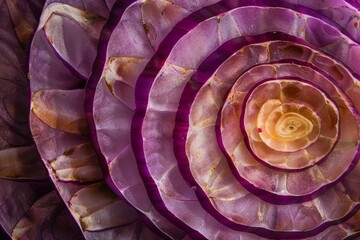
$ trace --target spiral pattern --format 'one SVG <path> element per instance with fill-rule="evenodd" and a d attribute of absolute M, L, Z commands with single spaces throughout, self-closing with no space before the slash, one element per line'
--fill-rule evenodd
<path fill-rule="evenodd" d="M 93 8 L 93 14 L 77 6 L 48 4 L 49 13 L 45 12 L 32 47 L 33 64 L 30 68 L 32 97 L 31 128 L 41 155 L 61 195 L 89 239 L 96 231 L 100 236 L 113 236 L 110 229 L 136 223 L 149 238 L 155 238 L 150 232 L 162 238 L 185 239 L 189 237 L 195 239 L 322 239 L 339 239 L 356 236 L 359 228 L 360 140 L 360 69 L 356 60 L 360 55 L 358 24 L 359 4 L 352 1 L 322 1 L 317 3 L 306 1 L 182 1 L 149 0 L 116 2 L 109 14 L 104 6 Z M 63 33 L 74 29 L 82 35 L 77 39 L 58 38 L 59 23 Z M 42 72 L 36 72 L 37 66 L 53 60 Z M 49 49 L 45 57 L 42 49 L 45 41 Z M 73 19 L 68 12 L 81 16 Z M 71 51 L 82 53 L 81 58 Z M 100 235 L 101 230 L 110 235 Z M 109 221 L 110 215 L 117 219 Z"/>

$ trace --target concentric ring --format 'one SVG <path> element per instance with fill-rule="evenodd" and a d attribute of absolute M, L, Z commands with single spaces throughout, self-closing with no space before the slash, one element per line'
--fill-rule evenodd
<path fill-rule="evenodd" d="M 341 1 L 332 4 L 301 1 L 301 6 L 289 1 L 206 1 L 149 0 L 117 3 L 111 15 L 114 20 L 105 21 L 109 16 L 106 7 L 93 10 L 97 13 L 92 15 L 76 6 L 54 7 L 45 14 L 33 43 L 33 59 L 34 65 L 30 66 L 32 99 L 31 128 L 42 157 L 61 195 L 84 232 L 89 233 L 105 231 L 109 234 L 124 225 L 145 222 L 144 229 L 148 228 L 163 238 L 234 239 L 240 236 L 250 239 L 269 238 L 324 238 L 332 234 L 346 237 L 358 232 L 356 227 L 360 198 L 355 186 L 360 182 L 359 171 L 360 101 L 359 66 L 353 59 L 359 57 L 358 32 L 352 28 L 356 22 L 357 5 Z M 84 55 L 84 61 L 73 55 L 66 38 L 55 39 L 57 31 L 53 30 L 60 22 L 64 33 L 76 28 L 83 36 L 76 44 Z M 34 71 L 42 64 L 48 63 L 52 63 L 42 72 Z M 112 223 L 107 217 L 116 214 L 120 217 Z M 82 16 L 73 19 L 66 11 Z M 46 43 L 46 50 L 38 50 Z M 87 199 L 100 199 L 93 203 Z"/>

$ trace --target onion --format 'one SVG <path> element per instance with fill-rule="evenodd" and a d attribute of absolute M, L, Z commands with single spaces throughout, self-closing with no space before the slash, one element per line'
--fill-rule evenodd
<path fill-rule="evenodd" d="M 23 48 L 18 66 L 28 61 L 30 104 L 26 99 L 27 81 L 20 88 L 5 85 L 11 95 L 2 94 L 4 115 L 9 117 L 16 130 L 0 152 L 0 172 L 0 185 L 13 201 L 26 200 L 31 205 L 7 225 L 0 217 L 0 226 L 15 239 L 36 230 L 25 230 L 30 225 L 27 220 L 36 213 L 43 202 L 47 205 L 35 225 L 44 226 L 46 216 L 56 223 L 55 206 L 61 206 L 63 216 L 75 221 L 68 224 L 74 231 L 72 238 L 103 239 L 352 239 L 359 236 L 360 180 L 360 88 L 359 3 L 351 0 L 327 1 L 211 0 L 79 1 L 49 0 L 44 3 L 40 19 L 27 16 L 24 21 L 11 11 L 16 4 L 7 4 L 18 40 L 14 41 Z M 12 197 L 11 190 L 23 195 L 31 184 L 34 198 Z M 20 209 L 20 203 L 0 198 L 0 203 Z M 27 68 L 22 70 L 21 80 L 26 80 Z M 30 154 L 41 157 L 24 160 Z M 25 54 L 31 40 L 30 53 Z M 7 187 L 1 181 L 11 181 Z M 19 178 L 26 182 L 13 182 Z M 12 74 L 10 82 L 17 78 Z M 21 29 L 26 29 L 23 37 Z M 22 99 L 19 103 L 16 94 Z"/>

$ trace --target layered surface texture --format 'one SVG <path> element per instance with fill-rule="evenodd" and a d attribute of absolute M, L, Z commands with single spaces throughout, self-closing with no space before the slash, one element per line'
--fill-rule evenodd
<path fill-rule="evenodd" d="M 0 238 L 22 239 L 87 239 L 91 240 L 134 239 L 217 240 L 300 239 L 321 240 L 358 239 L 360 232 L 360 2 L 353 0 L 326 0 L 322 1 L 294 0 L 94 0 L 90 1 L 74 0 L 0 0 L 0 100 Z"/>

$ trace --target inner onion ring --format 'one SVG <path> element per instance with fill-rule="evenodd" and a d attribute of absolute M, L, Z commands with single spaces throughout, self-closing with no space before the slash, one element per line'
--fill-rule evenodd
<path fill-rule="evenodd" d="M 285 80 L 273 80 L 261 84 L 257 86 L 249 93 L 247 98 L 243 121 L 245 128 L 244 134 L 247 135 L 250 147 L 253 153 L 268 164 L 276 167 L 297 168 L 302 168 L 310 166 L 316 163 L 324 157 L 332 148 L 338 135 L 339 113 L 334 103 L 323 93 L 310 84 L 301 81 Z M 264 154 L 270 150 L 287 153 L 282 155 L 275 160 Z M 314 103 L 307 101 L 308 93 L 322 100 Z M 334 139 L 325 148 L 321 140 L 317 141 L 319 137 L 330 139 Z M 298 155 L 296 164 L 288 165 L 288 161 L 294 154 Z M 307 153 L 307 147 L 317 148 L 316 155 Z M 321 119 L 326 120 L 323 124 L 324 128 L 321 128 Z"/>

